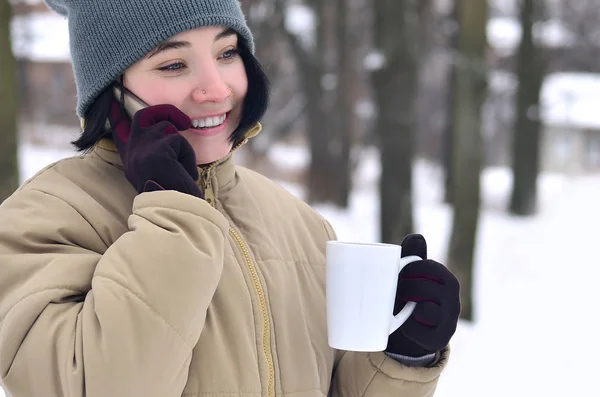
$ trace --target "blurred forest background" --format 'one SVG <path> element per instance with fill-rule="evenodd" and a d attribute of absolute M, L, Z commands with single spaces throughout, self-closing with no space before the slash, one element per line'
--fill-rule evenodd
<path fill-rule="evenodd" d="M 596 0 L 455 0 L 240 0 L 256 39 L 258 58 L 266 68 L 272 84 L 272 104 L 264 120 L 264 131 L 244 148 L 242 163 L 275 179 L 304 186 L 308 203 L 347 208 L 353 191 L 357 190 L 356 170 L 369 152 L 378 153 L 379 241 L 399 243 L 406 234 L 419 231 L 414 222 L 413 166 L 417 160 L 429 162 L 444 175 L 443 202 L 452 209 L 453 218 L 445 263 L 458 274 L 463 286 L 464 319 L 472 319 L 472 272 L 481 204 L 481 171 L 491 167 L 505 167 L 512 172 L 510 195 L 502 210 L 513 216 L 535 216 L 538 211 L 538 174 L 546 172 L 574 175 L 600 171 L 600 117 L 594 101 L 600 87 L 600 8 Z M 77 135 L 79 122 L 74 113 L 76 92 L 69 57 L 67 20 L 49 11 L 41 0 L 13 0 L 0 4 L 0 201 L 19 185 L 17 150 L 18 142 L 65 147 Z M 283 167 L 273 161 L 270 151 L 280 143 L 293 147 L 305 147 L 308 159 L 302 167 Z"/>

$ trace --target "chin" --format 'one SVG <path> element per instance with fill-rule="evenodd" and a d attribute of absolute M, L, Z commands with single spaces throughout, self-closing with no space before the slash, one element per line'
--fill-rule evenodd
<path fill-rule="evenodd" d="M 231 150 L 232 146 L 228 139 L 228 135 L 205 137 L 195 135 L 194 133 L 185 132 L 181 133 L 191 145 L 194 150 L 196 158 L 196 163 L 199 165 L 208 164 L 221 159 L 227 156 Z"/>
<path fill-rule="evenodd" d="M 195 148 L 196 161 L 198 165 L 208 164 L 219 160 L 227 156 L 231 150 L 231 144 L 227 143 L 227 145 L 221 145 L 218 147 L 209 147 Z"/>

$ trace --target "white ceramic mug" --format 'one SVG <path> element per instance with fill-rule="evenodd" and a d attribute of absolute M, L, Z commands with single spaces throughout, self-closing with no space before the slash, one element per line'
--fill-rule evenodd
<path fill-rule="evenodd" d="M 403 267 L 410 263 L 422 259 L 417 256 L 401 257 L 401 246 L 392 244 L 372 243 L 360 243 L 329 241 L 326 247 L 326 292 L 328 339 L 330 347 L 341 350 L 352 351 L 374 352 L 386 350 L 389 335 L 400 327 L 409 317 L 416 306 L 416 302 L 408 302 L 395 317 L 393 311 L 397 287 L 398 276 Z"/>

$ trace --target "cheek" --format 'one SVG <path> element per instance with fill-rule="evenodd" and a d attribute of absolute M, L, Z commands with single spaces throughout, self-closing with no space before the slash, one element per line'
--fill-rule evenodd
<path fill-rule="evenodd" d="M 240 61 L 236 68 L 230 72 L 230 76 L 228 76 L 229 85 L 233 89 L 236 100 L 242 101 L 246 95 L 248 90 L 248 84 L 247 75 L 244 67 L 243 62 Z"/>
<path fill-rule="evenodd" d="M 182 104 L 184 100 L 181 94 L 182 91 L 173 82 L 169 82 L 156 76 L 151 73 L 135 73 L 127 74 L 124 75 L 124 85 L 127 88 L 149 105 L 168 104 L 172 104 L 178 106 Z"/>

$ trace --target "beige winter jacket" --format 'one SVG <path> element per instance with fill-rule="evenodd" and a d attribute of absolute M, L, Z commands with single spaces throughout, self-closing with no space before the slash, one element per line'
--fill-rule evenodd
<path fill-rule="evenodd" d="M 106 145 L 99 145 L 88 155 L 62 160 L 40 172 L 0 206 L 0 374 L 3 387 L 12 397 L 176 397 L 183 396 L 232 397 L 394 396 L 407 397 L 432 396 L 447 356 L 434 368 L 410 368 L 402 365 L 382 353 L 335 353 L 326 342 L 324 242 L 335 237 L 329 225 L 308 206 L 265 177 L 234 164 L 231 156 L 205 172 L 202 185 L 210 202 L 173 191 L 150 192 L 137 195 L 122 171 L 119 154 Z"/>

